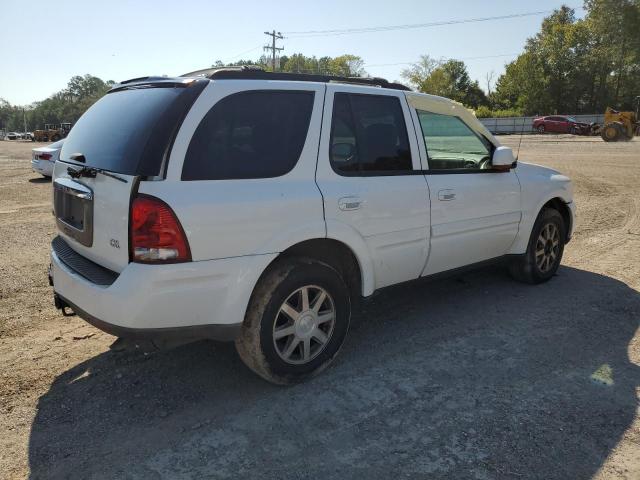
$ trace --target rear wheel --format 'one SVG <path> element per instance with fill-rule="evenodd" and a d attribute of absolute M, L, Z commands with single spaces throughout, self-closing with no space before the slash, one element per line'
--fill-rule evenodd
<path fill-rule="evenodd" d="M 252 295 L 240 336 L 236 341 L 236 348 L 241 358 L 248 367 L 269 382 L 282 385 L 301 382 L 324 370 L 336 356 L 347 334 L 350 318 L 350 301 L 348 290 L 341 277 L 332 267 L 314 260 L 301 258 L 283 261 L 272 268 L 263 276 Z"/>
<path fill-rule="evenodd" d="M 547 208 L 540 213 L 534 225 L 525 255 L 512 263 L 510 267 L 510 273 L 517 280 L 527 283 L 536 284 L 548 281 L 557 272 L 562 258 L 566 236 L 566 227 L 562 215 L 556 210 L 552 208 Z"/>

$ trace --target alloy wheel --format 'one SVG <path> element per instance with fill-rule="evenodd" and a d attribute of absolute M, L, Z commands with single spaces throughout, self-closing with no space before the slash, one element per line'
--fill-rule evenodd
<path fill-rule="evenodd" d="M 536 264 L 541 273 L 547 273 L 554 267 L 558 259 L 560 246 L 560 236 L 558 227 L 553 223 L 547 223 L 541 230 L 536 243 L 535 258 Z"/>
<path fill-rule="evenodd" d="M 326 290 L 316 285 L 307 285 L 296 290 L 283 302 L 275 318 L 273 328 L 273 343 L 277 354 L 286 363 L 298 365 L 307 363 L 314 359 L 325 349 L 331 338 L 336 321 L 336 311 L 334 301 Z"/>

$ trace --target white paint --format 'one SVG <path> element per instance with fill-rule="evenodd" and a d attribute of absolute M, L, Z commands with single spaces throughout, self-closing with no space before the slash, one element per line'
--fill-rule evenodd
<path fill-rule="evenodd" d="M 144 265 L 128 262 L 128 248 L 114 249 L 109 242 L 114 237 L 122 246 L 128 245 L 129 201 L 132 178 L 126 184 L 100 174 L 95 179 L 83 178 L 79 181 L 94 190 L 94 245 L 85 247 L 65 236 L 69 244 L 80 254 L 121 274 L 109 288 L 94 285 L 69 270 L 52 254 L 55 291 L 97 318 L 116 325 L 133 328 L 151 328 L 240 323 L 259 276 L 278 254 L 295 244 L 309 239 L 328 238 L 340 241 L 353 251 L 362 273 L 362 295 L 370 295 L 378 288 L 511 253 L 524 253 L 537 212 L 550 198 L 561 197 L 573 210 L 571 184 L 567 178 L 550 169 L 524 164 L 504 173 L 429 174 L 426 150 L 415 112 L 416 108 L 460 117 L 471 129 L 499 147 L 499 142 L 460 104 L 435 96 L 364 86 L 305 82 L 222 80 L 210 82 L 185 118 L 172 149 L 165 180 L 140 182 L 139 191 L 162 199 L 174 210 L 188 237 L 194 262 L 169 265 Z M 309 131 L 300 159 L 292 171 L 279 178 L 217 181 L 180 181 L 183 161 L 192 136 L 200 121 L 215 103 L 232 93 L 255 89 L 290 89 L 314 91 L 315 97 Z M 414 174 L 373 177 L 349 177 L 338 175 L 329 164 L 329 143 L 333 98 L 336 91 L 397 97 L 403 108 L 413 163 Z M 58 163 L 53 176 L 67 176 L 66 165 Z"/>

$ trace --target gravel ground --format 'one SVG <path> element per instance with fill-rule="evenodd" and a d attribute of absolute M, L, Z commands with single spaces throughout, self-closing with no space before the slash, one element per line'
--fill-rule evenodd
<path fill-rule="evenodd" d="M 638 329 L 640 306 L 640 141 L 607 145 L 598 138 L 535 136 L 523 138 L 520 159 L 556 168 L 574 178 L 579 218 L 558 276 L 547 284 L 533 287 L 512 282 L 500 268 L 479 271 L 453 279 L 417 282 L 384 290 L 364 305 L 336 364 L 313 381 L 287 389 L 267 384 L 244 368 L 231 344 L 200 343 L 154 354 L 111 352 L 108 348 L 114 339 L 74 317 L 62 317 L 52 306 L 51 290 L 47 283 L 48 247 L 55 230 L 50 205 L 51 183 L 30 171 L 30 143 L 0 141 L 0 372 L 0 477 L 9 478 L 361 478 L 583 479 L 600 478 L 640 479 L 640 337 Z M 517 147 L 518 137 L 503 137 L 504 144 Z"/>

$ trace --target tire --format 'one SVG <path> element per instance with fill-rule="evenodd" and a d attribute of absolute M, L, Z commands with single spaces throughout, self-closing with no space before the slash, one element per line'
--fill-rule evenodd
<path fill-rule="evenodd" d="M 258 375 L 271 383 L 285 385 L 302 382 L 324 370 L 337 355 L 346 337 L 350 323 L 351 305 L 348 289 L 338 272 L 330 266 L 312 259 L 294 258 L 285 260 L 274 266 L 260 279 L 251 297 L 240 335 L 235 344 L 239 355 L 245 364 Z M 303 305 L 304 289 L 307 289 L 307 309 Z M 326 320 L 331 317 L 333 311 L 333 320 Z"/>
<path fill-rule="evenodd" d="M 620 140 L 622 133 L 618 125 L 614 123 L 611 123 L 604 126 L 601 131 L 601 135 L 602 139 L 606 142 L 612 142 Z"/>
<path fill-rule="evenodd" d="M 537 127 L 537 132 L 541 134 L 544 134 L 545 132 L 545 128 L 544 124 L 542 124 Z"/>
<path fill-rule="evenodd" d="M 579 132 L 578 131 L 576 127 L 574 126 L 573 125 L 570 129 L 569 133 L 572 135 L 578 135 Z"/>
<path fill-rule="evenodd" d="M 566 236 L 566 227 L 562 215 L 556 210 L 552 208 L 547 208 L 540 213 L 534 224 L 525 255 L 510 264 L 509 269 L 511 276 L 515 279 L 524 283 L 535 284 L 546 282 L 555 275 L 561 262 Z M 544 238 L 549 239 L 545 243 Z"/>

